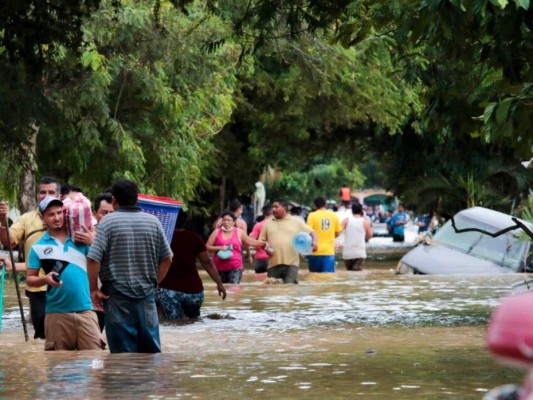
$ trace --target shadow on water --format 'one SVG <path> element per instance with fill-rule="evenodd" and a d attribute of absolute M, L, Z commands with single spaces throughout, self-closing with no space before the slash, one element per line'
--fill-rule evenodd
<path fill-rule="evenodd" d="M 229 287 L 226 302 L 217 298 L 214 285 L 202 274 L 206 287 L 206 297 L 200 321 L 184 324 L 162 322 L 161 331 L 164 353 L 157 355 L 127 354 L 112 355 L 107 352 L 68 352 L 44 353 L 42 340 L 25 343 L 14 303 L 14 291 L 9 288 L 0 341 L 0 398 L 181 398 L 344 399 L 360 396 L 401 399 L 479 399 L 489 389 L 499 384 L 520 381 L 523 372 L 497 365 L 484 348 L 485 327 L 491 311 L 519 276 L 462 277 L 454 276 L 395 276 L 389 271 L 396 264 L 386 260 L 381 267 L 373 266 L 361 273 L 343 271 L 340 265 L 336 274 L 309 274 L 302 268 L 300 285 L 268 285 L 263 283 L 264 276 L 246 270 L 242 285 Z"/>

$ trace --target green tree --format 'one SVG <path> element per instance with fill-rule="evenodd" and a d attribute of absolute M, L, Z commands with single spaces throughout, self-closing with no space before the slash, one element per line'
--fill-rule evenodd
<path fill-rule="evenodd" d="M 336 201 L 338 201 L 341 186 L 345 184 L 353 188 L 363 186 L 364 178 L 357 167 L 350 167 L 341 160 L 322 157 L 313 157 L 299 169 L 291 172 L 281 173 L 279 180 L 272 181 L 268 187 L 270 200 L 277 197 L 282 197 L 307 205 L 312 205 L 313 199 L 319 196 Z"/>
<path fill-rule="evenodd" d="M 3 78 L 0 82 L 0 144 L 2 151 L 2 181 L 3 191 L 13 200 L 15 193 L 18 192 L 19 205 L 22 211 L 35 207 L 35 175 L 38 169 L 35 157 L 35 144 L 41 126 L 55 119 L 57 115 L 57 108 L 49 100 L 46 95 L 49 68 L 57 61 L 57 56 L 66 51 L 77 53 L 82 41 L 81 23 L 83 19 L 99 6 L 99 0 L 68 1 L 70 2 L 23 0 L 12 2 L 2 2 L 0 6 L 0 73 Z"/>
<path fill-rule="evenodd" d="M 39 168 L 63 179 L 78 184 L 91 193 L 104 189 L 116 177 L 127 177 L 139 182 L 142 191 L 186 199 L 194 198 L 197 186 L 208 185 L 204 171 L 215 156 L 211 139 L 229 119 L 234 106 L 233 93 L 236 81 L 234 68 L 239 56 L 239 47 L 229 42 L 207 52 L 211 37 L 229 35 L 228 27 L 221 20 L 207 12 L 202 2 L 192 3 L 186 15 L 168 4 L 162 4 L 155 19 L 152 2 L 126 2 L 118 6 L 112 2 L 102 1 L 99 10 L 86 19 L 82 27 L 84 43 L 81 55 L 66 50 L 56 56 L 55 68 L 49 67 L 45 99 L 54 106 L 54 120 L 42 125 L 37 141 L 37 161 Z"/>

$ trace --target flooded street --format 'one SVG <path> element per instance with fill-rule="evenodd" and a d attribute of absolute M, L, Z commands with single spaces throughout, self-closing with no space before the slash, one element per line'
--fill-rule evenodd
<path fill-rule="evenodd" d="M 25 343 L 13 285 L 8 287 L 0 345 L 0 398 L 58 398 L 95 399 L 99 398 L 202 399 L 220 398 L 277 399 L 348 399 L 357 396 L 379 399 L 480 399 L 490 388 L 505 383 L 520 383 L 524 372 L 497 364 L 484 348 L 485 328 L 492 310 L 513 284 L 522 278 L 518 275 L 481 277 L 435 276 L 395 276 L 391 271 L 396 261 L 386 256 L 373 256 L 364 272 L 346 272 L 341 264 L 336 274 L 309 274 L 302 267 L 300 285 L 268 285 L 263 283 L 263 277 L 246 270 L 241 286 L 228 287 L 228 298 L 223 302 L 216 297 L 215 287 L 204 274 L 206 297 L 200 322 L 185 324 L 162 323 L 161 330 L 164 353 L 156 355 L 121 354 L 113 356 L 107 352 L 44 352 L 42 340 Z M 29 325 L 30 337 L 34 330 Z"/>

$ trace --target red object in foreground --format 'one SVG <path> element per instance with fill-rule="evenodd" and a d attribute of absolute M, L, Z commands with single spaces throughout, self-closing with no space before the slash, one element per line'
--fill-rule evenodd
<path fill-rule="evenodd" d="M 487 346 L 492 353 L 503 362 L 524 368 L 529 368 L 533 367 L 533 292 L 525 293 L 505 298 L 500 305 L 495 310 L 492 315 L 487 332 L 486 338 Z"/>

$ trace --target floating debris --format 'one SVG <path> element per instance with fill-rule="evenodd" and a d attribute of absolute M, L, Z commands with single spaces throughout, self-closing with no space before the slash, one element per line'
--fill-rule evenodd
<path fill-rule="evenodd" d="M 269 277 L 271 278 L 266 278 L 263 282 L 263 284 L 283 284 L 283 279 L 275 278 Z"/>
<path fill-rule="evenodd" d="M 206 315 L 205 318 L 216 320 L 226 319 L 230 320 L 234 320 L 236 318 L 228 314 L 211 313 L 211 314 Z"/>

